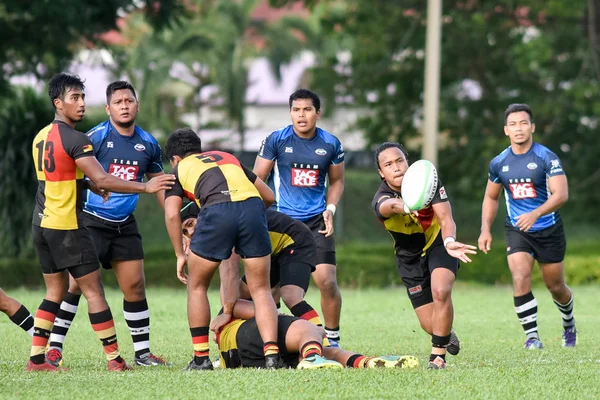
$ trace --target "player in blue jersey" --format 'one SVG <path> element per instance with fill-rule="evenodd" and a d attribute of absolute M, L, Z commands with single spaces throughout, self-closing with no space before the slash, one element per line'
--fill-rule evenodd
<path fill-rule="evenodd" d="M 132 337 L 135 353 L 134 364 L 143 366 L 169 365 L 165 360 L 151 353 L 149 340 L 150 326 L 148 303 L 146 299 L 142 240 L 133 214 L 138 201 L 138 194 L 111 193 L 108 200 L 88 190 L 83 216 L 84 223 L 92 235 L 99 259 L 105 269 L 114 269 L 120 287 L 124 295 L 123 305 L 124 315 Z M 129 82 L 117 81 L 108 85 L 106 92 L 106 109 L 109 119 L 90 130 L 87 134 L 93 146 L 96 157 L 106 172 L 125 180 L 142 182 L 144 175 L 149 178 L 163 174 L 161 150 L 155 138 L 135 124 L 136 117 L 139 107 L 135 90 Z M 77 310 L 81 292 L 75 280 L 71 277 L 68 291 L 61 305 L 51 334 L 47 358 L 48 362 L 56 366 L 61 362 L 63 342 Z M 159 204 L 164 208 L 164 190 L 156 193 Z"/>
<path fill-rule="evenodd" d="M 302 221 L 311 229 L 317 243 L 317 261 L 316 270 L 312 275 L 321 293 L 321 305 L 327 336 L 332 346 L 337 347 L 339 339 L 339 328 L 342 300 L 336 277 L 336 262 L 335 243 L 332 235 L 334 230 L 333 218 L 344 189 L 344 151 L 340 142 L 335 136 L 316 126 L 317 121 L 321 116 L 320 99 L 316 94 L 306 89 L 300 89 L 291 94 L 289 101 L 292 124 L 270 134 L 263 142 L 255 162 L 254 171 L 260 179 L 265 180 L 271 175 L 270 183 L 276 194 L 276 210 Z"/>
<path fill-rule="evenodd" d="M 491 226 L 496 215 L 500 195 L 504 187 L 507 211 L 507 216 L 505 225 L 508 265 L 513 278 L 515 310 L 526 335 L 525 349 L 539 349 L 544 347 L 539 337 L 537 323 L 537 302 L 531 290 L 531 277 L 534 261 L 538 261 L 543 279 L 562 317 L 564 347 L 574 347 L 576 343 L 576 331 L 573 313 L 573 294 L 565 282 L 563 261 L 566 248 L 566 243 L 562 220 L 558 210 L 568 200 L 568 188 L 566 176 L 559 157 L 547 148 L 533 141 L 532 137 L 535 127 L 532 110 L 526 104 L 512 104 L 506 109 L 504 131 L 510 140 L 510 146 L 491 161 L 487 186 L 483 202 L 481 234 L 478 241 L 479 249 L 487 254 L 492 244 Z"/>

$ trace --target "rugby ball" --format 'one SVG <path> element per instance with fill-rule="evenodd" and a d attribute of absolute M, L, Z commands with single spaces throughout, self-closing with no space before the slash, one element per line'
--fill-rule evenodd
<path fill-rule="evenodd" d="M 411 211 L 418 211 L 428 206 L 433 199 L 438 187 L 438 178 L 435 166 L 430 161 L 422 159 L 415 162 L 408 168 L 403 178 L 401 190 L 401 195 L 404 202 Z"/>

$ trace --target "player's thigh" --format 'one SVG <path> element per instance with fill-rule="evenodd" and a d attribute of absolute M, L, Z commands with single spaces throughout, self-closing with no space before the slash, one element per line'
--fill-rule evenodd
<path fill-rule="evenodd" d="M 530 239 L 536 259 L 540 265 L 547 264 L 558 264 L 563 262 L 566 251 L 566 239 L 562 222 L 560 222 L 552 226 L 542 230 L 530 233 L 528 235 Z"/>
<path fill-rule="evenodd" d="M 404 260 L 397 260 L 397 266 L 398 272 L 406 288 L 407 294 L 415 310 L 420 307 L 433 302 L 431 290 L 431 274 L 427 265 L 425 257 L 420 257 L 412 261 Z"/>
<path fill-rule="evenodd" d="M 564 266 L 563 261 L 555 263 L 540 263 L 540 269 L 545 285 L 550 289 L 554 289 L 561 286 L 565 285 Z"/>
<path fill-rule="evenodd" d="M 534 259 L 532 254 L 524 251 L 512 253 L 507 256 L 507 262 L 513 278 L 513 281 L 530 280 L 532 274 L 534 263 Z"/>
<path fill-rule="evenodd" d="M 448 254 L 440 239 L 439 243 L 436 241 L 433 246 L 428 249 L 426 253 L 426 260 L 431 276 L 431 290 L 434 298 L 445 297 L 450 294 L 460 265 L 458 260 Z"/>
<path fill-rule="evenodd" d="M 266 215 L 264 204 L 260 198 L 251 198 L 244 201 L 232 203 L 232 210 L 235 214 L 239 223 L 237 236 L 235 246 L 235 251 L 239 254 L 242 259 L 255 258 L 259 258 L 271 254 L 272 250 L 270 238 L 267 225 Z"/>
<path fill-rule="evenodd" d="M 316 244 L 316 265 L 325 264 L 337 265 L 335 245 L 335 241 L 333 236 L 325 237 L 326 236 L 318 231 L 326 229 L 322 213 L 310 219 L 303 222 L 311 231 Z"/>
<path fill-rule="evenodd" d="M 260 287 L 263 288 L 270 289 L 271 285 L 270 280 L 270 256 L 265 256 L 263 257 L 247 258 L 243 260 L 246 280 L 251 293 L 254 288 Z"/>
<path fill-rule="evenodd" d="M 311 274 L 313 267 L 309 264 L 297 259 L 285 255 L 279 258 L 278 262 L 279 270 L 279 283 L 282 288 L 286 286 L 295 286 L 300 288 L 305 292 L 308 290 Z"/>
<path fill-rule="evenodd" d="M 142 239 L 135 218 L 132 215 L 128 220 L 119 226 L 117 234 L 112 239 L 110 243 L 110 249 L 108 253 L 110 257 L 109 262 L 113 264 L 119 261 L 141 261 L 142 272 L 143 274 L 143 263 L 144 255 Z"/>
<path fill-rule="evenodd" d="M 191 252 L 188 257 L 188 281 L 187 285 L 189 290 L 201 289 L 202 290 L 207 290 L 213 277 L 215 272 L 219 266 L 220 261 L 206 259 Z"/>
<path fill-rule="evenodd" d="M 201 208 L 197 222 L 190 244 L 190 251 L 196 255 L 205 259 L 213 261 L 229 260 L 237 239 L 238 231 L 237 209 L 235 203 L 227 202 Z"/>

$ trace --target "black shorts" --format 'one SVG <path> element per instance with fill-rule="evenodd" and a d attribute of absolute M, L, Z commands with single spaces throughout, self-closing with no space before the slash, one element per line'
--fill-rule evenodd
<path fill-rule="evenodd" d="M 213 261 L 221 261 L 229 258 L 234 247 L 236 252 L 242 258 L 252 258 L 263 257 L 271 254 L 271 243 L 267 227 L 265 207 L 263 201 L 259 198 L 252 198 L 242 201 L 221 203 L 201 208 L 194 233 L 191 240 L 190 249 L 193 253 L 203 258 Z"/>
<path fill-rule="evenodd" d="M 144 258 L 142 239 L 138 229 L 137 223 L 133 215 L 123 222 L 112 222 L 84 212 L 82 222 L 89 231 L 92 237 L 98 256 L 98 257 L 104 269 L 112 269 L 111 261 L 143 260 Z"/>
<path fill-rule="evenodd" d="M 324 217 L 320 214 L 302 222 L 307 225 L 312 232 L 317 245 L 317 259 L 316 264 L 328 264 L 337 265 L 336 258 L 335 242 L 333 235 L 328 237 L 318 231 L 325 229 Z"/>
<path fill-rule="evenodd" d="M 282 286 L 290 285 L 297 286 L 303 289 L 306 293 L 309 286 L 311 273 L 315 270 L 314 266 L 303 261 L 303 258 L 298 254 L 294 253 L 290 254 L 291 249 L 287 248 L 280 254 L 271 258 L 270 279 L 271 288 L 273 288 L 279 284 Z M 244 274 L 241 279 L 245 283 L 247 283 L 246 277 Z M 297 255 L 299 257 L 293 257 Z"/>
<path fill-rule="evenodd" d="M 538 262 L 543 264 L 550 263 L 559 263 L 563 261 L 566 253 L 566 239 L 562 219 L 552 226 L 535 232 L 525 232 L 521 231 L 516 227 L 508 225 L 505 228 L 507 251 L 507 255 L 513 254 L 519 252 L 525 252 L 531 254 Z"/>
<path fill-rule="evenodd" d="M 413 261 L 408 263 L 397 258 L 397 265 L 398 271 L 407 289 L 407 293 L 414 309 L 433 302 L 431 290 L 431 275 L 433 271 L 438 268 L 445 268 L 451 271 L 456 275 L 459 268 L 459 263 L 457 259 L 449 255 L 445 249 L 440 233 L 438 236 L 427 250 L 424 255 Z"/>
<path fill-rule="evenodd" d="M 255 318 L 251 318 L 240 325 L 236 337 L 237 346 L 242 367 L 264 367 L 265 358 L 264 357 L 263 343 Z M 293 323 L 301 318 L 285 315 L 278 315 L 278 338 L 277 342 L 280 352 L 281 357 L 287 368 L 295 368 L 298 363 L 299 352 L 288 353 L 285 342 L 286 335 L 292 323 Z"/>
<path fill-rule="evenodd" d="M 32 234 L 33 240 L 40 265 L 44 274 L 53 274 L 68 270 L 73 277 L 78 278 L 86 275 L 99 269 L 98 259 L 92 238 L 86 227 L 73 230 L 60 230 L 45 228 L 36 225 L 32 225 Z"/>

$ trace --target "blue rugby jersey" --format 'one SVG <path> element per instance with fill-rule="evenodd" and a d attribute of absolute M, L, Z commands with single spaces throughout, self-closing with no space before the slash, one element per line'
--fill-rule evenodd
<path fill-rule="evenodd" d="M 526 154 L 519 155 L 513 153 L 510 146 L 491 161 L 489 171 L 489 180 L 495 183 L 500 183 L 504 186 L 507 211 L 507 218 L 506 223 L 515 226 L 518 216 L 532 211 L 547 201 L 551 194 L 548 185 L 548 179 L 553 176 L 565 174 L 559 157 L 554 153 L 544 146 L 534 142 L 531 148 Z M 534 232 L 550 227 L 561 219 L 558 210 L 539 218 L 529 231 Z"/>
<path fill-rule="evenodd" d="M 141 182 L 146 173 L 155 173 L 163 171 L 161 149 L 154 137 L 136 125 L 134 134 L 130 137 L 121 135 L 109 121 L 105 121 L 89 131 L 87 135 L 92 143 L 96 157 L 107 172 L 122 179 Z M 104 219 L 117 222 L 124 221 L 136 210 L 139 194 L 130 194 L 112 193 L 109 199 L 104 203 L 101 197 L 88 190 L 84 207 L 84 211 Z"/>
<path fill-rule="evenodd" d="M 324 212 L 326 208 L 326 178 L 330 165 L 343 163 L 344 159 L 344 150 L 339 140 L 334 136 L 323 129 L 317 128 L 315 136 L 309 139 L 303 139 L 293 132 L 293 126 L 289 125 L 270 134 L 263 142 L 258 154 L 260 157 L 276 162 L 269 182 L 276 195 L 276 209 L 296 219 L 304 221 Z"/>

